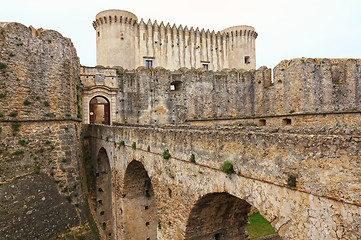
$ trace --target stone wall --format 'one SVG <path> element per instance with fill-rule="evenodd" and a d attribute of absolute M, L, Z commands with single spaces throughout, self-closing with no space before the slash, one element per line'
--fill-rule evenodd
<path fill-rule="evenodd" d="M 117 80 L 119 88 L 113 119 L 122 123 L 165 124 L 177 124 L 192 121 L 201 120 L 216 121 L 221 119 L 235 122 L 242 119 L 246 122 L 259 125 L 265 124 L 258 121 L 263 119 L 272 126 L 282 126 L 284 119 L 288 118 L 299 126 L 305 126 L 314 123 L 321 126 L 348 125 L 356 126 L 360 124 L 361 93 L 361 67 L 359 59 L 295 59 L 284 61 L 276 66 L 272 78 L 272 70 L 262 66 L 258 71 L 249 71 L 225 70 L 218 72 L 189 69 L 180 69 L 176 71 L 169 71 L 162 68 L 148 69 L 142 67 L 132 71 L 117 70 Z M 93 87 L 99 86 L 95 83 Z"/>
<path fill-rule="evenodd" d="M 89 125 L 89 133 L 93 160 L 97 156 L 100 149 L 106 150 L 112 172 L 112 196 L 113 218 L 117 219 L 114 233 L 119 238 L 129 233 L 124 228 L 124 219 L 129 219 L 124 209 L 127 198 L 126 188 L 140 184 L 141 178 L 134 177 L 131 183 L 127 182 L 130 173 L 128 169 L 134 160 L 140 162 L 149 176 L 154 190 L 159 221 L 157 232 L 157 239 L 192 239 L 192 236 L 218 236 L 222 239 L 240 239 L 236 237 L 222 238 L 227 232 L 231 233 L 235 229 L 223 231 L 234 224 L 241 224 L 237 229 L 244 227 L 240 222 L 234 222 L 232 212 L 222 212 L 225 205 L 216 199 L 223 199 L 232 206 L 248 206 L 243 201 L 257 208 L 264 217 L 268 220 L 283 239 L 358 239 L 361 235 L 359 222 L 361 201 L 359 185 L 360 179 L 360 130 L 354 131 L 351 136 L 349 132 L 336 129 L 312 128 L 303 128 L 213 127 L 161 126 L 163 127 L 131 125 L 111 127 Z M 220 169 L 225 160 L 233 162 L 234 174 L 227 174 Z M 234 212 L 238 220 L 247 217 L 247 208 Z M 223 217 L 228 224 L 215 231 L 211 224 L 219 226 Z M 191 222 L 196 217 L 212 219 L 212 221 Z M 163 153 L 166 148 L 172 156 L 164 160 Z M 297 187 L 292 187 L 289 177 L 295 177 Z M 136 207 L 142 210 L 142 201 L 133 202 Z M 193 153 L 195 164 L 190 160 Z M 219 193 L 224 194 L 222 198 L 217 197 Z M 218 216 L 214 209 L 220 209 Z M 233 201 L 234 196 L 241 202 Z M 198 203 L 207 202 L 207 206 Z"/>
<path fill-rule="evenodd" d="M 283 61 L 276 66 L 273 73 L 274 76 L 271 83 L 270 69 L 261 68 L 256 72 L 255 93 L 255 115 L 296 113 L 301 112 L 320 112 L 331 111 L 360 110 L 361 106 L 361 98 L 360 94 L 361 88 L 360 82 L 361 76 L 361 59 L 301 59 Z"/>
<path fill-rule="evenodd" d="M 87 215 L 87 205 L 83 197 L 80 166 L 82 156 L 81 133 L 82 129 L 81 120 L 81 108 L 79 66 L 79 60 L 71 41 L 55 31 L 29 28 L 17 23 L 0 23 L 0 147 L 0 209 L 1 213 L 0 224 L 0 239 L 49 239 L 57 237 L 66 239 L 72 236 L 85 236 L 91 239 L 95 237 L 91 231 Z"/>

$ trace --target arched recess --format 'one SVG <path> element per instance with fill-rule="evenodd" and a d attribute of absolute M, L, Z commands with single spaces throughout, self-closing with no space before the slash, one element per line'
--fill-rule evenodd
<path fill-rule="evenodd" d="M 156 201 L 151 181 L 142 163 L 134 159 L 128 166 L 125 173 L 124 182 L 123 209 L 124 223 L 126 238 L 124 239 L 141 240 L 153 240 L 157 239 L 157 233 L 158 221 Z"/>
<path fill-rule="evenodd" d="M 207 194 L 198 200 L 192 209 L 189 216 L 186 228 L 185 239 L 190 240 L 206 239 L 209 240 L 213 239 L 216 240 L 235 240 L 248 239 L 248 236 L 244 230 L 248 223 L 248 217 L 251 206 L 244 200 L 238 198 L 227 193 L 223 192 L 224 193 L 215 193 Z"/>
<path fill-rule="evenodd" d="M 95 187 L 96 203 L 96 216 L 101 228 L 104 232 L 107 239 L 112 239 L 112 228 L 113 224 L 112 215 L 112 202 L 111 195 L 112 197 L 111 180 L 111 173 L 109 159 L 106 151 L 103 147 L 99 151 L 96 163 L 95 172 L 96 178 L 95 182 L 96 188 Z"/>
<path fill-rule="evenodd" d="M 115 88 L 109 88 L 105 86 L 94 86 L 96 87 L 88 88 L 84 89 L 82 94 L 83 108 L 83 122 L 86 124 L 90 124 L 90 104 L 89 104 L 92 99 L 96 97 L 102 97 L 106 99 L 110 105 L 109 106 L 110 110 L 109 111 L 110 117 L 109 122 L 110 120 L 110 125 L 114 122 L 112 121 L 117 121 L 116 110 L 116 101 L 118 90 Z"/>
<path fill-rule="evenodd" d="M 106 97 L 100 96 L 94 96 L 89 102 L 89 114 L 90 124 L 101 124 L 110 125 L 110 105 L 109 101 Z"/>

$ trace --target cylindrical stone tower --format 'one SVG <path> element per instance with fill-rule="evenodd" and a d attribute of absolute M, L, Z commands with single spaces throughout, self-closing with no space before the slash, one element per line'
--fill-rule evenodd
<path fill-rule="evenodd" d="M 248 70 L 252 69 L 256 69 L 255 41 L 258 35 L 253 27 L 244 25 L 236 26 L 222 30 L 221 33 L 226 33 L 227 48 L 228 58 L 226 58 L 226 62 L 228 59 L 228 67 L 240 69 L 244 69 Z"/>
<path fill-rule="evenodd" d="M 133 69 L 135 66 L 135 37 L 136 31 L 134 26 L 137 22 L 137 16 L 130 12 L 121 10 L 106 10 L 96 14 L 96 19 L 93 23 L 93 26 L 96 31 L 97 62 L 97 64 L 106 67 L 121 66 L 127 69 Z"/>

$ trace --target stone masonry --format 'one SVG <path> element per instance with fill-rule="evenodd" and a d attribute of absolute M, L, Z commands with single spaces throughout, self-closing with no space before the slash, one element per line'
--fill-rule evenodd
<path fill-rule="evenodd" d="M 7 239 L 209 239 L 248 239 L 244 229 L 248 222 L 250 207 L 256 207 L 283 239 L 361 239 L 360 155 L 361 145 L 361 59 L 295 59 L 282 61 L 274 69 L 249 67 L 256 62 L 230 69 L 218 57 L 233 48 L 227 42 L 232 38 L 237 46 L 246 38 L 256 39 L 257 35 L 251 27 L 226 29 L 221 38 L 226 39 L 225 47 L 216 49 L 220 35 L 202 31 L 193 36 L 183 27 L 169 29 L 163 24 L 138 22 L 134 13 L 116 10 L 101 12 L 94 23 L 99 46 L 115 36 L 122 44 L 115 47 L 130 50 L 121 56 L 129 59 L 128 65 L 102 64 L 116 67 L 81 67 L 72 42 L 55 31 L 29 28 L 17 23 L 0 23 L 0 239 Z M 146 59 L 159 59 L 151 53 L 163 52 L 180 61 L 171 66 L 165 61 L 148 68 L 134 66 Z M 214 57 L 220 65 L 203 69 L 201 56 Z M 234 171 L 222 172 L 221 167 L 227 159 L 232 163 Z M 194 59 L 198 65 L 188 64 L 185 59 Z M 254 50 L 250 42 L 250 56 L 253 61 Z M 103 61 L 112 51 L 104 51 Z M 88 124 L 95 118 L 100 125 Z M 245 57 L 235 50 L 235 56 Z M 197 41 L 202 42 L 196 52 Z"/>
<path fill-rule="evenodd" d="M 322 128 L 306 129 L 254 127 L 209 127 L 129 125 L 111 127 L 96 125 L 90 125 L 88 130 L 89 144 L 93 161 L 99 156 L 98 151 L 102 152 L 103 160 L 109 161 L 111 177 L 113 233 L 116 239 L 141 239 L 152 236 L 156 231 L 156 239 L 244 239 L 241 232 L 233 232 L 243 228 L 247 223 L 247 216 L 250 206 L 256 207 L 264 217 L 268 220 L 283 239 L 359 239 L 361 235 L 360 154 L 361 146 L 360 128 L 353 135 L 333 130 L 326 132 Z M 225 173 L 220 168 L 226 159 L 232 162 L 235 173 Z M 288 185 L 290 176 L 295 176 L 296 187 Z M 171 158 L 165 159 L 163 153 L 168 148 Z M 131 212 L 136 210 L 141 212 L 135 220 Z M 146 177 L 138 177 L 137 173 L 146 171 Z M 130 185 L 140 187 L 132 187 L 132 193 L 128 192 Z M 156 203 L 156 212 L 153 206 L 152 201 Z M 137 231 L 133 231 L 133 226 L 137 226 Z"/>
<path fill-rule="evenodd" d="M 0 239 L 42 239 L 61 238 L 66 239 L 72 236 L 82 236 L 92 239 L 96 236 L 91 232 L 90 223 L 87 219 L 88 212 L 81 180 L 81 163 L 82 155 L 81 134 L 82 130 L 79 67 L 79 61 L 74 47 L 70 40 L 55 31 L 29 28 L 17 23 L 0 23 L 0 203 Z"/>

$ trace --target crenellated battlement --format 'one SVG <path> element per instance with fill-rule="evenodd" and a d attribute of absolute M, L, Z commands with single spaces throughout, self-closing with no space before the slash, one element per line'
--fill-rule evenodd
<path fill-rule="evenodd" d="M 139 66 L 150 66 L 154 67 L 161 66 L 165 68 L 173 70 L 183 67 L 192 68 L 198 68 L 202 67 L 211 70 L 220 70 L 224 68 L 233 68 L 250 70 L 256 68 L 255 41 L 258 35 L 253 27 L 244 25 L 237 26 L 218 31 L 196 27 L 197 28 L 161 22 L 149 19 L 146 22 L 142 17 L 138 24 L 137 16 L 130 12 L 119 10 L 105 10 L 96 15 L 96 19 L 93 23 L 93 27 L 97 32 L 97 65 L 108 66 L 121 66 L 128 69 L 133 69 Z"/>
<path fill-rule="evenodd" d="M 228 37 L 237 37 L 248 36 L 252 37 L 257 38 L 258 34 L 252 26 L 244 25 L 238 25 L 240 26 L 236 26 L 225 29 L 220 32 Z"/>
<path fill-rule="evenodd" d="M 219 71 L 211 71 L 200 68 L 181 68 L 174 71 L 162 67 L 146 68 L 142 66 L 132 70 L 117 69 L 119 77 L 118 82 L 122 91 L 117 98 L 125 100 L 120 104 L 116 103 L 119 115 L 117 121 L 121 122 L 151 124 L 155 123 L 159 124 L 182 123 L 201 119 L 209 121 L 219 118 L 230 123 L 244 119 L 249 119 L 258 125 L 259 118 L 268 125 L 281 126 L 282 119 L 294 119 L 292 125 L 303 126 L 304 122 L 299 119 L 303 116 L 316 124 L 340 123 L 354 126 L 360 123 L 357 121 L 344 123 L 342 114 L 359 115 L 361 108 L 361 97 L 359 93 L 361 89 L 360 79 L 361 59 L 324 59 L 299 58 L 281 61 L 273 70 L 264 66 L 250 71 L 231 69 L 223 69 Z M 95 81 L 90 77 L 86 81 L 87 85 Z M 95 75 L 96 70 L 92 69 L 88 71 Z M 314 118 L 317 114 L 321 119 Z M 166 109 L 160 112 L 156 109 Z M 124 119 L 119 118 L 124 115 Z"/>
<path fill-rule="evenodd" d="M 137 16 L 130 12 L 122 10 L 106 10 L 101 12 L 96 15 L 96 19 L 97 20 L 93 21 L 93 25 L 94 29 L 97 29 L 100 25 L 105 24 L 118 23 L 125 24 L 134 25 L 138 22 Z"/>
<path fill-rule="evenodd" d="M 183 27 L 181 23 L 178 27 L 176 24 L 170 25 L 172 24 L 168 23 L 165 25 L 163 21 L 159 24 L 158 23 L 156 19 L 153 23 L 149 18 L 146 24 L 144 20 L 145 19 L 141 19 L 139 23 L 134 24 L 134 27 L 138 27 L 139 30 L 146 30 L 152 33 L 158 32 L 162 34 L 160 38 L 165 38 L 167 34 L 175 36 L 190 36 L 194 38 L 198 35 L 198 38 L 203 36 L 208 39 L 222 39 L 226 37 L 226 33 L 222 33 L 219 31 L 215 32 L 214 30 L 204 29 L 199 30 L 199 28 L 194 29 L 194 27 L 187 28 L 189 27 L 187 26 Z"/>

